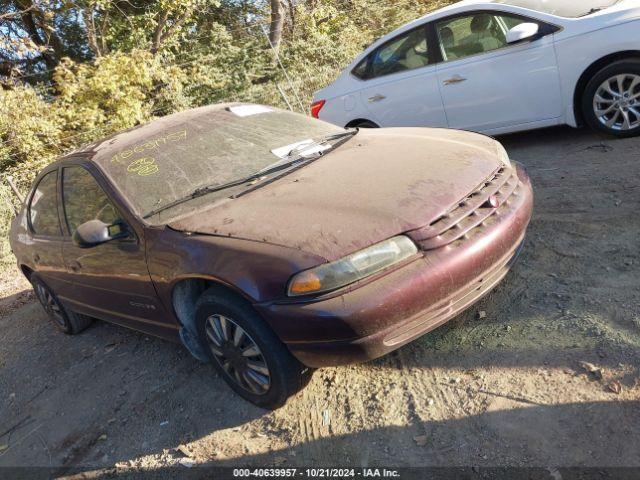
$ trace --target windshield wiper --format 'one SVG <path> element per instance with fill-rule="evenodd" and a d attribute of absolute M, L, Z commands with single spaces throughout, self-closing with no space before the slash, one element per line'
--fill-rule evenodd
<path fill-rule="evenodd" d="M 326 151 L 334 149 L 338 146 L 338 142 L 343 143 L 358 133 L 359 129 L 353 129 L 348 131 L 330 135 L 311 140 L 309 143 L 305 143 L 294 148 L 290 151 L 279 161 L 256 173 L 258 174 L 262 173 L 278 166 L 292 161 L 292 159 L 303 159 L 312 156 L 320 156 L 324 155 Z M 335 141 L 337 143 L 328 148 L 321 150 L 313 150 L 313 149 Z M 306 150 L 311 150 L 310 154 L 304 154 Z"/>
<path fill-rule="evenodd" d="M 612 7 L 617 4 L 620 3 L 620 0 L 616 0 L 611 4 L 609 5 L 605 5 L 591 8 L 588 12 L 582 15 L 583 16 L 588 16 L 596 13 L 608 8 Z"/>
<path fill-rule="evenodd" d="M 324 136 L 317 139 L 313 139 L 312 143 L 300 146 L 293 149 L 287 156 L 288 157 L 294 155 L 295 153 L 302 152 L 307 149 L 323 145 L 328 143 L 345 139 L 349 139 L 357 134 L 359 130 L 355 128 L 344 132 Z"/>
<path fill-rule="evenodd" d="M 313 141 L 318 145 L 321 145 L 326 143 L 343 140 L 347 140 L 354 136 L 359 132 L 359 128 L 355 128 L 339 133 L 325 136 Z"/>

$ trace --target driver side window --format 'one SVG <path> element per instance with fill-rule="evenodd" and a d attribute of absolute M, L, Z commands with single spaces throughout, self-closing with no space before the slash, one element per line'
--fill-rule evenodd
<path fill-rule="evenodd" d="M 500 49 L 508 46 L 507 39 L 507 32 L 515 26 L 531 21 L 522 18 L 504 14 L 498 15 L 480 12 L 472 15 L 452 18 L 439 22 L 436 27 L 443 59 L 446 62 Z"/>
<path fill-rule="evenodd" d="M 83 223 L 96 219 L 110 225 L 115 223 L 120 219 L 117 211 L 104 192 L 89 172 L 80 166 L 63 168 L 62 182 L 63 198 L 65 218 L 71 234 Z"/>

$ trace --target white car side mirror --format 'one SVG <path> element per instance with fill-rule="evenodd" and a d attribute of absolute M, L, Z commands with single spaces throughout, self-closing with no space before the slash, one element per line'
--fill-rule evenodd
<path fill-rule="evenodd" d="M 516 43 L 526 39 L 530 39 L 538 34 L 539 30 L 539 25 L 535 23 L 523 23 L 514 27 L 507 32 L 506 40 L 508 44 Z"/>

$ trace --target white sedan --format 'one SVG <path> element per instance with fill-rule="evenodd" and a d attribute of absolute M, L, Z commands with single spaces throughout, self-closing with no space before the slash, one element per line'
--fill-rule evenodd
<path fill-rule="evenodd" d="M 313 116 L 342 126 L 361 127 L 427 126 L 458 128 L 492 135 L 564 124 L 576 127 L 583 123 L 612 135 L 629 136 L 640 134 L 640 0 L 465 0 L 431 13 L 400 28 L 372 44 L 329 86 L 315 94 L 312 109 Z"/>

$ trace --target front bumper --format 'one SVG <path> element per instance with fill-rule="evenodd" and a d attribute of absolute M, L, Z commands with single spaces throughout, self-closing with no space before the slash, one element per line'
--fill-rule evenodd
<path fill-rule="evenodd" d="M 528 176 L 522 167 L 518 166 L 517 171 L 520 182 L 515 196 L 466 240 L 422 253 L 416 260 L 381 277 L 336 295 L 310 302 L 261 305 L 257 307 L 297 359 L 307 366 L 315 368 L 367 361 L 386 354 L 447 322 L 484 296 L 504 278 L 519 253 L 533 209 L 533 192 Z"/>

